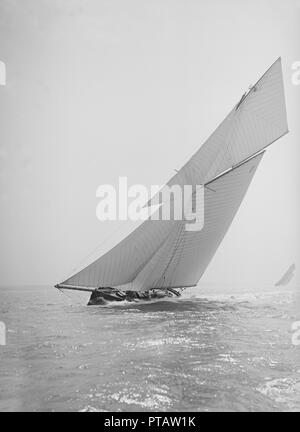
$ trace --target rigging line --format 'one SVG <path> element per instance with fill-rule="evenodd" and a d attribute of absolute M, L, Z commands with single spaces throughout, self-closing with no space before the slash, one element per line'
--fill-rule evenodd
<path fill-rule="evenodd" d="M 264 147 L 243 160 L 232 166 L 231 170 L 245 163 L 249 160 L 250 160 L 256 156 L 260 153 L 263 153 L 265 150 L 267 148 L 273 144 L 277 141 L 282 138 L 289 133 L 289 130 L 287 130 L 281 135 L 275 139 L 270 143 L 264 146 Z M 215 180 L 214 178 L 212 181 Z M 225 172 L 224 173 L 225 175 Z"/>
<path fill-rule="evenodd" d="M 217 191 L 211 188 L 206 185 L 203 185 L 203 187 L 213 192 L 215 192 Z"/>
<path fill-rule="evenodd" d="M 172 233 L 173 227 L 169 230 L 171 231 L 167 234 L 165 239 L 155 248 L 153 252 L 150 256 L 148 260 L 148 261 L 143 262 L 136 271 L 134 276 L 132 280 L 133 281 L 138 275 L 147 265 L 155 256 L 162 249 L 169 239 Z"/>
<path fill-rule="evenodd" d="M 186 236 L 184 233 L 182 239 L 182 244 L 180 246 L 180 250 L 179 248 L 179 244 L 177 250 L 179 249 L 179 257 L 177 261 L 177 263 L 181 263 L 180 262 L 183 256 L 183 252 L 185 247 L 186 240 Z M 172 284 L 175 277 L 175 273 L 177 269 L 177 267 L 176 267 L 173 272 L 172 275 L 172 280 L 171 278 Z M 175 257 L 175 252 L 174 255 Z M 191 199 L 193 199 L 192 197 Z"/>
<path fill-rule="evenodd" d="M 230 168 L 226 170 L 219 174 L 211 180 L 210 180 L 204 185 L 210 184 L 229 173 L 233 171 L 237 168 L 241 166 L 247 162 L 253 159 L 259 155 L 265 153 L 265 148 L 269 146 L 268 145 L 261 149 L 257 151 L 257 152 L 238 163 L 234 165 Z M 275 141 L 277 141 L 278 137 Z M 270 145 L 273 143 L 269 144 Z"/>
<path fill-rule="evenodd" d="M 228 129 L 224 140 L 226 144 L 226 152 L 224 152 L 221 163 L 225 161 L 229 154 L 229 156 L 232 161 L 231 153 L 232 147 L 232 143 L 231 141 L 232 137 L 236 131 L 235 130 L 238 124 L 241 123 L 241 117 L 240 112 L 235 112 L 232 118 Z"/>
<path fill-rule="evenodd" d="M 73 306 L 71 305 L 75 303 L 74 302 L 79 306 L 82 306 L 83 304 L 83 302 L 78 300 L 77 302 L 77 300 L 78 296 L 73 295 L 73 296 L 67 294 L 64 290 L 64 289 L 57 288 L 60 292 L 62 295 L 63 293 L 62 297 L 63 301 L 69 306 Z M 69 301 L 68 303 L 66 297 L 69 299 L 72 304 L 70 305 Z"/>
<path fill-rule="evenodd" d="M 140 256 L 136 255 L 135 262 L 135 268 L 139 268 L 142 266 L 137 264 L 139 264 L 139 257 Z M 137 276 L 138 276 L 139 272 L 135 272 L 131 281 L 130 282 L 132 285 L 133 283 L 133 282 Z M 135 247 L 137 251 L 141 253 L 141 252 L 138 246 L 137 245 L 136 243 L 135 246 Z"/>
<path fill-rule="evenodd" d="M 244 94 L 239 102 L 236 107 L 236 111 L 239 107 L 239 106 L 243 104 L 244 102 L 252 92 L 252 89 L 255 93 L 258 90 L 257 87 L 265 77 L 280 59 L 281 62 L 281 57 L 278 58 L 278 59 L 273 62 L 273 63 L 268 69 L 258 80 L 253 86 L 249 89 L 250 91 L 244 93 Z"/>
<path fill-rule="evenodd" d="M 68 297 L 73 303 L 74 297 L 73 298 L 70 296 L 66 294 L 66 292 L 59 288 L 58 289 L 63 296 L 62 297 L 65 302 L 66 300 L 64 296 Z M 68 304 L 69 306 L 69 303 Z"/>
<path fill-rule="evenodd" d="M 162 277 L 165 283 L 165 275 L 176 253 L 179 243 L 181 235 L 184 225 L 182 222 L 186 223 L 185 222 L 187 221 L 181 221 L 180 228 L 180 230 L 178 234 L 176 239 L 175 244 L 173 247 L 173 250 L 170 258 L 162 274 L 158 280 L 159 281 Z"/>
<path fill-rule="evenodd" d="M 218 165 L 223 163 L 227 156 L 230 155 L 229 149 L 230 147 L 230 139 L 232 135 L 234 132 L 234 126 L 238 119 L 240 119 L 239 113 L 235 113 L 234 114 L 233 109 L 227 116 L 225 119 L 211 135 L 202 145 L 198 151 L 203 147 L 203 145 L 207 144 L 211 138 L 218 129 L 224 125 L 227 120 L 229 124 L 226 125 L 226 130 L 224 135 L 222 139 L 226 146 L 226 151 L 223 151 L 223 154 L 221 154 L 221 159 L 218 163 Z M 193 159 L 194 155 L 189 161 L 191 164 L 191 168 L 195 171 L 197 175 L 199 175 L 198 170 L 193 164 Z M 209 171 L 208 171 L 204 177 L 204 179 L 207 175 Z M 213 167 L 214 162 L 211 166 Z M 205 186 L 207 184 L 204 184 L 204 188 Z"/>
<path fill-rule="evenodd" d="M 205 184 L 198 184 L 200 185 L 195 184 L 197 186 L 200 186 L 209 190 L 213 192 L 217 192 L 216 191 L 210 188 Z M 198 177 L 199 174 L 198 170 L 195 166 L 194 167 L 192 163 L 190 168 L 195 172 Z M 174 199 L 174 202 L 176 202 L 176 199 Z M 194 183 L 193 185 L 191 186 L 194 186 Z M 189 182 L 192 183 L 194 182 Z M 185 186 L 184 184 L 183 186 Z"/>
<path fill-rule="evenodd" d="M 179 256 L 177 260 L 177 263 L 180 263 L 181 259 L 182 259 L 184 250 L 186 246 L 186 242 L 187 238 L 186 232 L 183 233 L 181 244 L 178 243 L 177 246 L 177 251 L 179 252 Z M 193 203 L 194 197 L 196 200 L 197 195 L 194 193 L 191 198 Z M 208 189 L 214 192 L 216 192 L 217 191 L 209 188 Z M 189 249 L 192 246 L 188 246 Z M 173 279 L 174 277 L 174 272 L 173 274 Z M 186 223 L 186 220 L 183 221 Z M 175 257 L 175 254 L 174 255 Z M 176 272 L 176 269 L 175 270 Z"/>
<path fill-rule="evenodd" d="M 257 88 L 255 86 L 251 85 L 250 85 L 247 91 L 243 94 L 241 98 L 237 104 L 235 110 L 237 111 L 247 98 L 248 96 L 252 91 L 255 92 L 257 91 Z"/>

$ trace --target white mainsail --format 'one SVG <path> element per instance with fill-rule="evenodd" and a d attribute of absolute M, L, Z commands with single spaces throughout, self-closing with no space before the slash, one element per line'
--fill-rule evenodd
<path fill-rule="evenodd" d="M 71 287 L 80 288 L 116 287 L 126 290 L 146 290 L 150 288 L 185 287 L 196 285 L 216 251 L 231 223 L 245 194 L 262 156 L 262 152 L 265 148 L 288 132 L 281 59 L 278 59 L 239 102 L 221 124 L 196 153 L 168 183 L 168 185 L 205 185 L 204 209 L 205 213 L 204 227 L 201 231 L 189 232 L 185 230 L 185 221 L 147 220 L 111 250 L 89 265 L 57 286 L 63 288 Z"/>
<path fill-rule="evenodd" d="M 263 155 L 262 152 L 209 183 L 209 188 L 205 188 L 204 203 L 204 227 L 198 231 L 186 231 L 185 226 L 186 221 L 180 221 L 173 233 L 141 271 L 133 281 L 125 286 L 117 287 L 126 290 L 134 290 L 141 291 L 152 288 L 175 288 L 193 286 L 197 284 L 225 235 L 245 195 Z"/>

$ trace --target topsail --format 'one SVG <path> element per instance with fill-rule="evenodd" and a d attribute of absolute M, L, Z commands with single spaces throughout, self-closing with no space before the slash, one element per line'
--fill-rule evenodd
<path fill-rule="evenodd" d="M 175 176 L 166 185 L 203 185 L 205 189 L 204 194 L 204 227 L 201 231 L 191 232 L 184 230 L 185 220 L 147 220 L 116 246 L 89 265 L 57 286 L 61 288 L 87 288 L 114 287 L 124 290 L 143 291 L 155 288 L 182 288 L 196 285 L 210 262 L 230 226 L 247 190 L 264 153 L 264 149 L 288 132 L 287 119 L 281 63 L 280 57 L 256 83 L 242 97 L 216 130 Z"/>

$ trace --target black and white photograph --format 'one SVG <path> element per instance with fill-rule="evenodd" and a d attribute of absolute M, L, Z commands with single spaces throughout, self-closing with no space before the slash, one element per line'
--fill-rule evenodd
<path fill-rule="evenodd" d="M 101 427 L 129 430 L 163 427 L 200 430 L 199 417 L 214 413 L 300 412 L 300 0 L 0 0 L 0 413 L 43 412 L 98 413 Z"/>

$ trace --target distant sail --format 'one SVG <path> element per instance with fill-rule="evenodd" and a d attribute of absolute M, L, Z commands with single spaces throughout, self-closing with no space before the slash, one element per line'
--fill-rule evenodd
<path fill-rule="evenodd" d="M 289 284 L 293 278 L 294 277 L 294 273 L 296 268 L 295 264 L 293 263 L 286 272 L 281 278 L 275 285 L 276 286 L 285 286 Z"/>
<path fill-rule="evenodd" d="M 61 288 L 66 287 L 86 287 L 90 288 L 107 287 L 116 287 L 126 290 L 144 290 L 157 287 L 186 287 L 196 285 L 216 251 L 227 231 L 238 209 L 262 157 L 262 153 L 265 148 L 288 132 L 282 72 L 281 59 L 278 59 L 254 86 L 244 95 L 222 123 L 199 150 L 168 183 L 168 185 L 205 185 L 205 218 L 203 231 L 189 232 L 184 229 L 185 221 L 147 220 L 111 250 L 89 265 L 57 286 Z"/>

